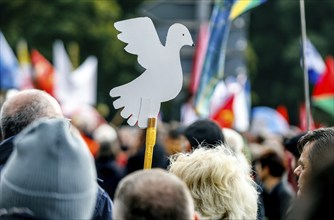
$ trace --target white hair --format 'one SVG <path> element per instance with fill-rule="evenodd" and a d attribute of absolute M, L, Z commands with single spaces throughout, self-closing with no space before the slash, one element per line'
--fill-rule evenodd
<path fill-rule="evenodd" d="M 230 149 L 222 145 L 220 145 L 213 149 L 199 148 L 190 153 L 180 153 L 171 157 L 171 163 L 169 167 L 169 172 L 173 173 L 182 179 L 188 185 L 195 203 L 195 209 L 204 219 L 256 219 L 257 215 L 258 197 L 257 187 L 250 174 L 250 165 L 239 160 Z"/>

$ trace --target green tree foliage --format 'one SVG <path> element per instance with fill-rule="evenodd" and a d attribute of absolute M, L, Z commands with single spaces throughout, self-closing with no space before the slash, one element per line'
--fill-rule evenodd
<path fill-rule="evenodd" d="M 140 72 L 135 57 L 126 53 L 123 49 L 125 45 L 117 39 L 117 30 L 112 26 L 115 21 L 137 16 L 136 11 L 143 0 L 82 0 L 78 1 L 62 0 L 45 1 L 39 0 L 0 0 L 0 28 L 10 45 L 15 48 L 20 38 L 25 38 L 30 49 L 35 48 L 41 52 L 48 60 L 52 61 L 52 44 L 57 39 L 64 41 L 67 51 L 74 41 L 80 48 L 79 64 L 88 56 L 95 55 L 98 59 L 98 103 L 103 103 L 108 105 L 111 112 L 107 118 L 109 120 L 115 115 L 115 111 L 111 104 L 113 100 L 109 96 L 109 90 L 115 86 L 129 81 L 137 76 Z M 276 1 L 270 0 L 251 12 L 249 40 L 251 47 L 247 52 L 249 59 L 249 67 L 252 90 L 252 106 L 264 105 L 274 107 L 284 104 L 288 107 L 291 123 L 298 124 L 298 107 L 304 100 L 304 91 L 303 72 L 300 66 L 300 41 L 301 35 L 299 1 L 283 0 Z M 306 24 L 307 34 L 324 59 L 326 55 L 334 55 L 334 46 L 333 42 L 334 36 L 334 0 L 305 0 Z M 313 109 L 314 117 L 326 121 L 330 121 L 327 115 L 317 109 Z"/>
<path fill-rule="evenodd" d="M 102 103 L 106 104 L 110 107 L 111 113 L 108 117 L 112 117 L 113 113 L 112 100 L 109 96 L 110 89 L 115 86 L 128 81 L 139 73 L 134 64 L 136 58 L 125 53 L 123 49 L 125 45 L 116 38 L 118 33 L 113 24 L 117 21 L 135 12 L 135 7 L 137 7 L 140 1 L 135 1 L 131 8 L 124 8 L 130 5 L 130 1 L 119 1 L 123 3 L 121 4 L 114 0 L 109 1 L 105 0 L 94 1 L 88 0 L 75 1 L 59 0 L 48 1 L 36 0 L 32 1 L 26 0 L 2 0 L 0 3 L 0 28 L 9 43 L 15 52 L 16 45 L 20 38 L 26 39 L 28 43 L 29 49 L 36 49 L 42 53 L 51 63 L 52 61 L 52 46 L 55 40 L 59 39 L 63 41 L 68 52 L 71 45 L 79 45 L 79 58 L 78 63 L 82 63 L 89 55 L 95 55 L 98 59 L 98 85 L 97 98 L 98 103 Z"/>
<path fill-rule="evenodd" d="M 300 65 L 301 47 L 300 48 L 301 32 L 301 25 L 299 1 L 290 1 L 284 0 L 276 1 L 270 0 L 257 8 L 251 13 L 250 32 L 250 40 L 252 47 L 252 55 L 249 62 L 256 62 L 256 68 L 252 65 L 250 72 L 252 87 L 253 106 L 261 105 L 270 106 L 275 108 L 279 105 L 287 105 L 291 122 L 294 124 L 299 124 L 299 105 L 304 102 L 304 86 L 303 71 Z M 330 0 L 317 1 L 311 0 L 305 0 L 306 28 L 307 36 L 311 41 L 324 59 L 328 55 L 334 55 L 334 1 Z M 312 109 L 313 115 L 317 118 L 324 120 L 334 125 L 334 119 L 330 119 L 322 112 L 317 109 Z M 312 85 L 310 88 L 310 94 L 312 94 Z"/>

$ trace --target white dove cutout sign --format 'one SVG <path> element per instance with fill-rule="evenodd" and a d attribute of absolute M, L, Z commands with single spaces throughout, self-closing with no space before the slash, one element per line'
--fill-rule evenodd
<path fill-rule="evenodd" d="M 147 128 L 149 118 L 157 118 L 160 108 L 161 102 L 166 102 L 176 97 L 182 89 L 183 79 L 183 74 L 180 57 L 180 51 L 182 47 L 186 45 L 193 46 L 193 41 L 190 32 L 184 25 L 177 23 L 170 26 L 167 34 L 165 47 L 161 42 L 151 19 L 147 17 L 141 17 L 119 21 L 114 24 L 115 28 L 121 32 L 117 38 L 127 44 L 124 50 L 131 54 L 137 55 L 138 63 L 145 69 L 142 74 L 130 82 L 114 88 L 110 92 L 110 97 L 120 97 L 113 102 L 113 106 L 117 109 L 124 107 L 121 112 L 121 116 L 127 120 L 128 124 L 132 126 L 138 123 L 139 128 Z"/>

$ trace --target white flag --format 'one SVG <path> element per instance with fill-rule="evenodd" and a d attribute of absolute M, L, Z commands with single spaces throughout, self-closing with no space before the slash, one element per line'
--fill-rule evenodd
<path fill-rule="evenodd" d="M 57 40 L 53 45 L 53 61 L 54 67 L 56 72 L 55 77 L 54 93 L 56 98 L 60 103 L 64 103 L 66 100 L 70 92 L 70 83 L 69 81 L 70 75 L 73 70 L 72 64 L 67 54 L 62 41 Z"/>
<path fill-rule="evenodd" d="M 55 95 L 61 104 L 65 104 L 68 103 L 80 105 L 83 104 L 96 105 L 97 71 L 97 66 L 98 62 L 96 56 L 91 56 L 86 59 L 78 68 L 73 71 L 73 67 L 64 47 L 63 43 L 60 41 L 56 41 L 53 48 L 54 64 L 56 71 Z"/>
<path fill-rule="evenodd" d="M 90 56 L 85 60 L 83 64 L 76 69 L 70 76 L 71 93 L 69 94 L 72 98 L 71 99 L 72 102 L 78 102 L 78 103 L 94 105 L 96 104 L 96 95 L 97 73 L 97 66 L 98 62 L 96 57 L 94 56 Z"/>

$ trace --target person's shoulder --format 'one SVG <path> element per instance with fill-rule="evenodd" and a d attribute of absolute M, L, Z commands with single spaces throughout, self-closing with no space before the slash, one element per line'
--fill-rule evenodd
<path fill-rule="evenodd" d="M 15 136 L 13 136 L 6 139 L 1 142 L 0 143 L 0 165 L 4 165 L 8 159 L 12 152 L 14 147 L 14 140 Z"/>
<path fill-rule="evenodd" d="M 9 147 L 9 146 L 13 147 L 14 141 L 14 140 L 16 136 L 12 136 L 0 142 L 0 150 L 1 150 L 3 146 Z"/>
<path fill-rule="evenodd" d="M 280 197 L 284 197 L 290 200 L 291 198 L 292 200 L 295 196 L 295 193 L 291 185 L 286 181 L 281 181 L 276 188 L 277 188 L 277 193 L 278 193 Z"/>
<path fill-rule="evenodd" d="M 98 186 L 98 192 L 96 204 L 92 220 L 105 220 L 112 219 L 112 210 L 113 204 L 111 199 L 107 193 L 102 187 Z"/>
<path fill-rule="evenodd" d="M 158 142 L 157 142 L 154 147 L 154 153 L 159 155 L 160 156 L 166 156 L 167 154 L 163 145 L 164 144 L 162 144 Z"/>
<path fill-rule="evenodd" d="M 98 196 L 97 201 L 102 201 L 100 202 L 112 204 L 112 200 L 111 199 L 107 193 L 102 187 L 98 186 Z"/>

